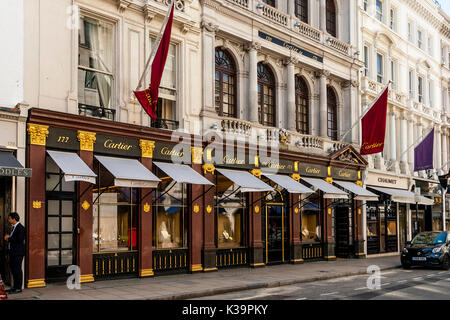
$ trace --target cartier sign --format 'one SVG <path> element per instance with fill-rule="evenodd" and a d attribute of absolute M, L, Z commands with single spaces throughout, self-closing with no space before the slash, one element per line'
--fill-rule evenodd
<path fill-rule="evenodd" d="M 345 180 L 354 181 L 358 180 L 358 172 L 355 170 L 348 169 L 344 168 L 332 167 L 331 170 L 331 176 L 337 180 Z"/>
<path fill-rule="evenodd" d="M 96 134 L 96 140 L 94 144 L 94 152 L 106 153 L 110 154 L 123 155 L 134 157 L 138 157 L 142 154 L 139 145 L 139 140 L 137 139 L 116 136 L 101 134 Z"/>
<path fill-rule="evenodd" d="M 311 164 L 299 163 L 298 166 L 299 172 L 298 172 L 301 176 L 322 177 L 326 177 L 327 175 L 327 167 L 322 165 L 315 164 Z"/>

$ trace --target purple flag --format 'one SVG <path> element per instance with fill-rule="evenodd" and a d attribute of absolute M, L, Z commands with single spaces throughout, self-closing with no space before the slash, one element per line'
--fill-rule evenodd
<path fill-rule="evenodd" d="M 431 131 L 423 140 L 414 150 L 414 171 L 417 171 L 431 169 L 433 168 L 433 158 L 434 136 L 434 127 Z"/>

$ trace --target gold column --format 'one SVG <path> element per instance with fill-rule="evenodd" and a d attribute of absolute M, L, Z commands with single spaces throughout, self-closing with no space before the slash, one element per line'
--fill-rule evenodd
<path fill-rule="evenodd" d="M 153 141 L 147 140 L 143 140 L 141 139 L 139 144 L 141 149 L 142 154 L 142 158 L 153 158 L 153 151 L 155 147 L 155 142 Z"/>
<path fill-rule="evenodd" d="M 192 163 L 195 164 L 202 164 L 203 149 L 200 147 L 191 147 Z"/>
<path fill-rule="evenodd" d="M 92 132 L 84 131 L 79 130 L 78 133 L 77 137 L 80 142 L 80 150 L 83 151 L 93 151 L 93 146 L 96 140 L 96 133 Z"/>
<path fill-rule="evenodd" d="M 27 130 L 29 134 L 30 139 L 30 143 L 33 145 L 45 146 L 46 144 L 46 138 L 49 133 L 49 129 L 48 131 L 49 126 L 28 123 L 27 128 L 28 126 Z"/>

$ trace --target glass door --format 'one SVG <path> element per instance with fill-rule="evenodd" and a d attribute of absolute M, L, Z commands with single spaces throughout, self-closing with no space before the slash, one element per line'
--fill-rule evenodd
<path fill-rule="evenodd" d="M 76 226 L 75 201 L 70 197 L 64 197 L 61 195 L 55 197 L 48 196 L 47 200 L 47 259 L 47 279 L 63 279 L 67 276 L 66 271 L 68 266 L 76 264 Z"/>
<path fill-rule="evenodd" d="M 265 241 L 265 263 L 281 263 L 285 261 L 285 249 L 287 246 L 287 229 L 284 206 L 280 204 L 267 204 L 266 206 L 263 224 L 263 237 Z"/>

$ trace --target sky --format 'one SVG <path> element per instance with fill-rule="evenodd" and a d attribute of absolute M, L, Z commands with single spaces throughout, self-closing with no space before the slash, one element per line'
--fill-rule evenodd
<path fill-rule="evenodd" d="M 440 3 L 442 8 L 446 13 L 446 14 L 450 16 L 450 0 L 439 0 Z"/>

